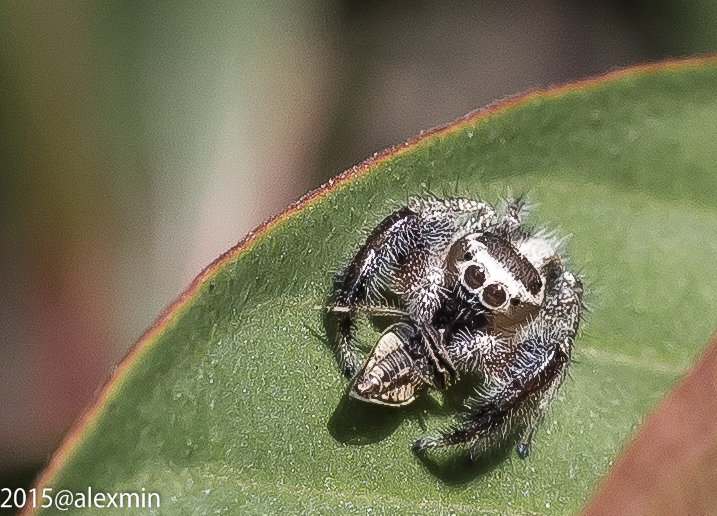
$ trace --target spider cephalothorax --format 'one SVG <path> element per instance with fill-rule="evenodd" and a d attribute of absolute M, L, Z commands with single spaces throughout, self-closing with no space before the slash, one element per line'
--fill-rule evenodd
<path fill-rule="evenodd" d="M 408 404 L 426 388 L 447 389 L 463 376 L 477 378 L 476 397 L 469 402 L 470 411 L 444 435 L 419 439 L 413 446 L 416 452 L 449 445 L 469 443 L 472 458 L 516 427 L 523 430 L 517 449 L 521 456 L 528 455 L 533 434 L 565 376 L 582 309 L 582 283 L 566 268 L 556 240 L 544 231 L 534 232 L 522 225 L 526 209 L 522 200 L 508 201 L 499 212 L 485 202 L 463 198 L 413 198 L 407 206 L 391 214 L 376 227 L 346 270 L 336 296 L 339 327 L 338 360 L 345 374 L 354 380 L 349 395 L 368 402 L 397 406 Z M 382 313 L 397 320 L 383 332 L 360 371 L 352 336 L 353 319 L 361 312 Z M 400 306 L 396 310 L 385 299 L 396 298 Z"/>

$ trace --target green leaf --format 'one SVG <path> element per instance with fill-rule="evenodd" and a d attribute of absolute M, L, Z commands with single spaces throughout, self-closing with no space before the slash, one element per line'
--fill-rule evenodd
<path fill-rule="evenodd" d="M 341 514 L 562 513 L 578 510 L 647 413 L 696 357 L 717 323 L 717 59 L 705 58 L 640 67 L 592 80 L 508 100 L 376 156 L 295 205 L 213 263 L 140 341 L 79 427 L 67 439 L 38 485 L 57 490 L 160 493 L 162 514 L 312 512 Z M 587 280 L 589 313 L 577 343 L 571 377 L 537 435 L 532 456 L 523 461 L 511 450 L 473 466 L 452 458 L 422 462 L 410 452 L 411 442 L 449 422 L 457 407 L 436 393 L 404 409 L 378 408 L 345 399 L 347 381 L 340 376 L 327 343 L 323 310 L 335 273 L 343 268 L 371 228 L 413 194 L 468 195 L 494 201 L 509 190 L 528 193 L 538 204 L 534 220 L 573 235 L 566 243 L 573 261 Z M 371 346 L 377 332 L 365 326 L 360 337 Z"/>

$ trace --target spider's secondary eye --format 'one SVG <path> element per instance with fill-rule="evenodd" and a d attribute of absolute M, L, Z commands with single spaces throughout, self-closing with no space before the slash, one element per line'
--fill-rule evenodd
<path fill-rule="evenodd" d="M 476 289 L 480 287 L 484 284 L 485 280 L 485 274 L 484 270 L 481 266 L 475 265 L 470 265 L 465 269 L 464 276 L 464 282 L 467 287 L 472 289 Z"/>
<path fill-rule="evenodd" d="M 491 307 L 495 308 L 499 307 L 505 303 L 507 296 L 505 289 L 502 285 L 498 284 L 489 284 L 483 291 L 483 300 Z"/>

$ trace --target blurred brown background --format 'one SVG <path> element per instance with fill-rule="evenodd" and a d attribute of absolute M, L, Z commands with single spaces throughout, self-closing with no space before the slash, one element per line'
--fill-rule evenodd
<path fill-rule="evenodd" d="M 639 61 L 717 50 L 717 1 L 583 2 L 569 0 L 446 2 L 433 1 L 402 3 L 345 1 L 212 3 L 208 5 L 111 2 L 3 2 L 0 11 L 0 487 L 26 486 L 136 338 L 206 264 L 241 238 L 251 228 L 321 182 L 377 151 L 511 93 L 575 79 Z"/>

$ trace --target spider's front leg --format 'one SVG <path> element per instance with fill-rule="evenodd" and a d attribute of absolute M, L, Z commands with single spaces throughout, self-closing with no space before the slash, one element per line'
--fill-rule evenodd
<path fill-rule="evenodd" d="M 529 454 L 532 436 L 564 379 L 571 356 L 573 343 L 580 319 L 582 288 L 581 282 L 570 271 L 563 271 L 547 289 L 545 301 L 537 317 L 529 323 L 511 340 L 502 340 L 496 336 L 459 332 L 447 346 L 447 350 L 458 370 L 476 370 L 484 375 L 486 382 L 470 405 L 469 413 L 456 425 L 438 438 L 426 437 L 417 441 L 412 448 L 418 453 L 435 448 L 460 444 L 469 444 L 469 457 L 475 458 L 508 436 L 516 423 L 524 429 L 516 450 L 523 458 Z"/>
<path fill-rule="evenodd" d="M 428 322 L 440 305 L 440 295 L 444 280 L 440 255 L 463 227 L 481 227 L 495 222 L 495 214 L 491 207 L 484 203 L 467 199 L 455 198 L 442 201 L 431 199 L 412 199 L 408 206 L 390 215 L 375 228 L 348 267 L 336 295 L 339 339 L 336 354 L 341 369 L 347 377 L 352 378 L 358 369 L 358 361 L 353 343 L 352 319 L 362 307 L 378 312 L 387 307 L 386 294 L 396 294 L 410 319 L 419 322 Z"/>

